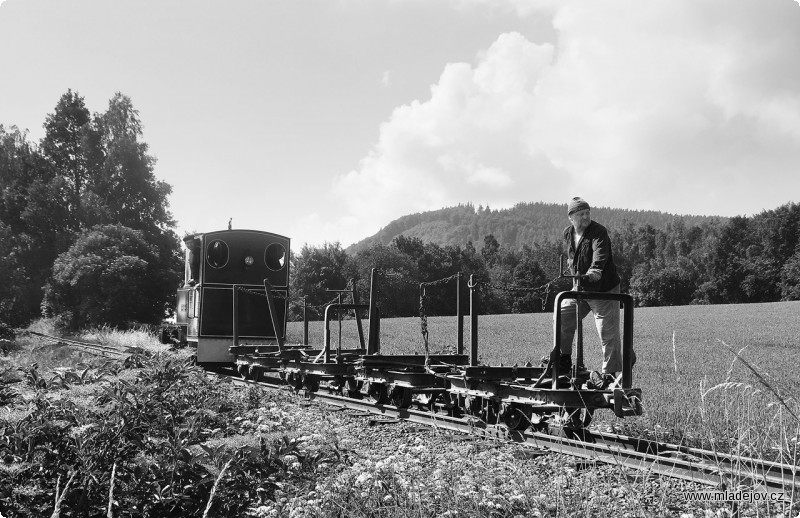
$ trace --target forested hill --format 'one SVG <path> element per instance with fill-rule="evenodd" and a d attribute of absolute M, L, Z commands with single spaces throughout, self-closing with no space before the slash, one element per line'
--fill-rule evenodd
<path fill-rule="evenodd" d="M 486 235 L 493 235 L 502 246 L 517 249 L 526 244 L 543 243 L 557 239 L 563 229 L 569 224 L 566 213 L 566 204 L 537 203 L 520 203 L 509 209 L 492 210 L 488 207 L 475 207 L 471 204 L 463 204 L 438 210 L 404 216 L 393 221 L 374 235 L 352 245 L 346 250 L 351 254 L 375 244 L 389 244 L 393 239 L 401 234 L 409 238 L 418 238 L 427 243 L 434 243 L 440 245 L 464 245 L 469 241 L 481 243 Z M 661 231 L 677 218 L 681 218 L 687 226 L 699 225 L 707 221 L 723 222 L 728 218 L 704 216 L 675 215 L 657 211 L 644 211 L 599 207 L 592 209 L 592 218 L 608 228 L 621 230 L 630 224 L 636 227 L 649 225 Z"/>

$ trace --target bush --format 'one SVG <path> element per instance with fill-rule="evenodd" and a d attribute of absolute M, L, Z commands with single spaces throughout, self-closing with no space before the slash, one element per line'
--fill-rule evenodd
<path fill-rule="evenodd" d="M 201 368 L 177 356 L 144 354 L 79 370 L 61 370 L 56 374 L 41 372 L 35 364 L 25 369 L 25 402 L 12 390 L 0 390 L 0 404 L 17 404 L 0 415 L 0 516 L 22 518 L 59 515 L 53 511 L 56 486 L 63 494 L 60 517 L 106 517 L 111 494 L 112 515 L 120 517 L 184 517 L 215 516 L 245 516 L 250 507 L 277 500 L 276 491 L 285 486 L 305 491 L 328 465 L 339 462 L 339 450 L 307 451 L 300 441 L 286 436 L 289 425 L 279 411 L 265 413 L 246 410 L 249 405 L 270 405 L 271 394 L 252 390 L 246 394 L 227 380 L 208 376 Z M 259 415 L 258 425 L 249 419 Z"/>
<path fill-rule="evenodd" d="M 107 325 L 127 328 L 131 322 L 156 323 L 162 319 L 166 302 L 171 295 L 173 284 L 170 280 L 174 273 L 163 266 L 157 248 L 147 242 L 142 232 L 120 225 L 95 226 L 81 234 L 69 250 L 58 257 L 53 266 L 52 275 L 45 288 L 43 307 L 45 315 L 55 317 L 60 325 L 70 329 Z"/>

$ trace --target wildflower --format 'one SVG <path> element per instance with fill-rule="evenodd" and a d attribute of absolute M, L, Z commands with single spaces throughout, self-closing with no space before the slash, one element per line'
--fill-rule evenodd
<path fill-rule="evenodd" d="M 370 473 L 362 472 L 357 478 L 354 485 L 358 486 L 365 485 L 372 480 L 372 476 Z"/>

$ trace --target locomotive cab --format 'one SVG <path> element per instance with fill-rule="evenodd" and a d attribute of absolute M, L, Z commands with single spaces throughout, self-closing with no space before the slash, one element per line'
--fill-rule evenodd
<path fill-rule="evenodd" d="M 183 286 L 177 290 L 176 324 L 185 330 L 186 340 L 197 347 L 197 361 L 201 364 L 228 364 L 235 360 L 229 351 L 233 336 L 234 317 L 237 319 L 240 343 L 264 343 L 285 337 L 287 300 L 289 277 L 289 238 L 268 232 L 248 230 L 225 230 L 188 236 L 184 240 L 186 247 Z M 265 280 L 272 286 L 274 295 L 282 296 L 275 303 L 277 325 L 273 325 L 265 293 Z M 237 316 L 233 315 L 233 299 L 237 292 L 241 294 L 237 306 Z"/>

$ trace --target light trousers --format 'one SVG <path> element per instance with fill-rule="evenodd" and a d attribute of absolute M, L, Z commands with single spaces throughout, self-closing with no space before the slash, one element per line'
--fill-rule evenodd
<path fill-rule="evenodd" d="M 620 302 L 616 300 L 581 300 L 579 314 L 580 321 L 591 311 L 594 315 L 596 328 L 602 344 L 604 358 L 601 372 L 613 374 L 622 370 L 622 354 L 620 328 Z M 560 347 L 562 355 L 571 355 L 575 333 L 577 327 L 576 312 L 577 300 L 573 299 L 562 300 L 560 309 L 561 319 L 561 338 Z M 620 288 L 618 284 L 606 293 L 620 293 Z"/>

